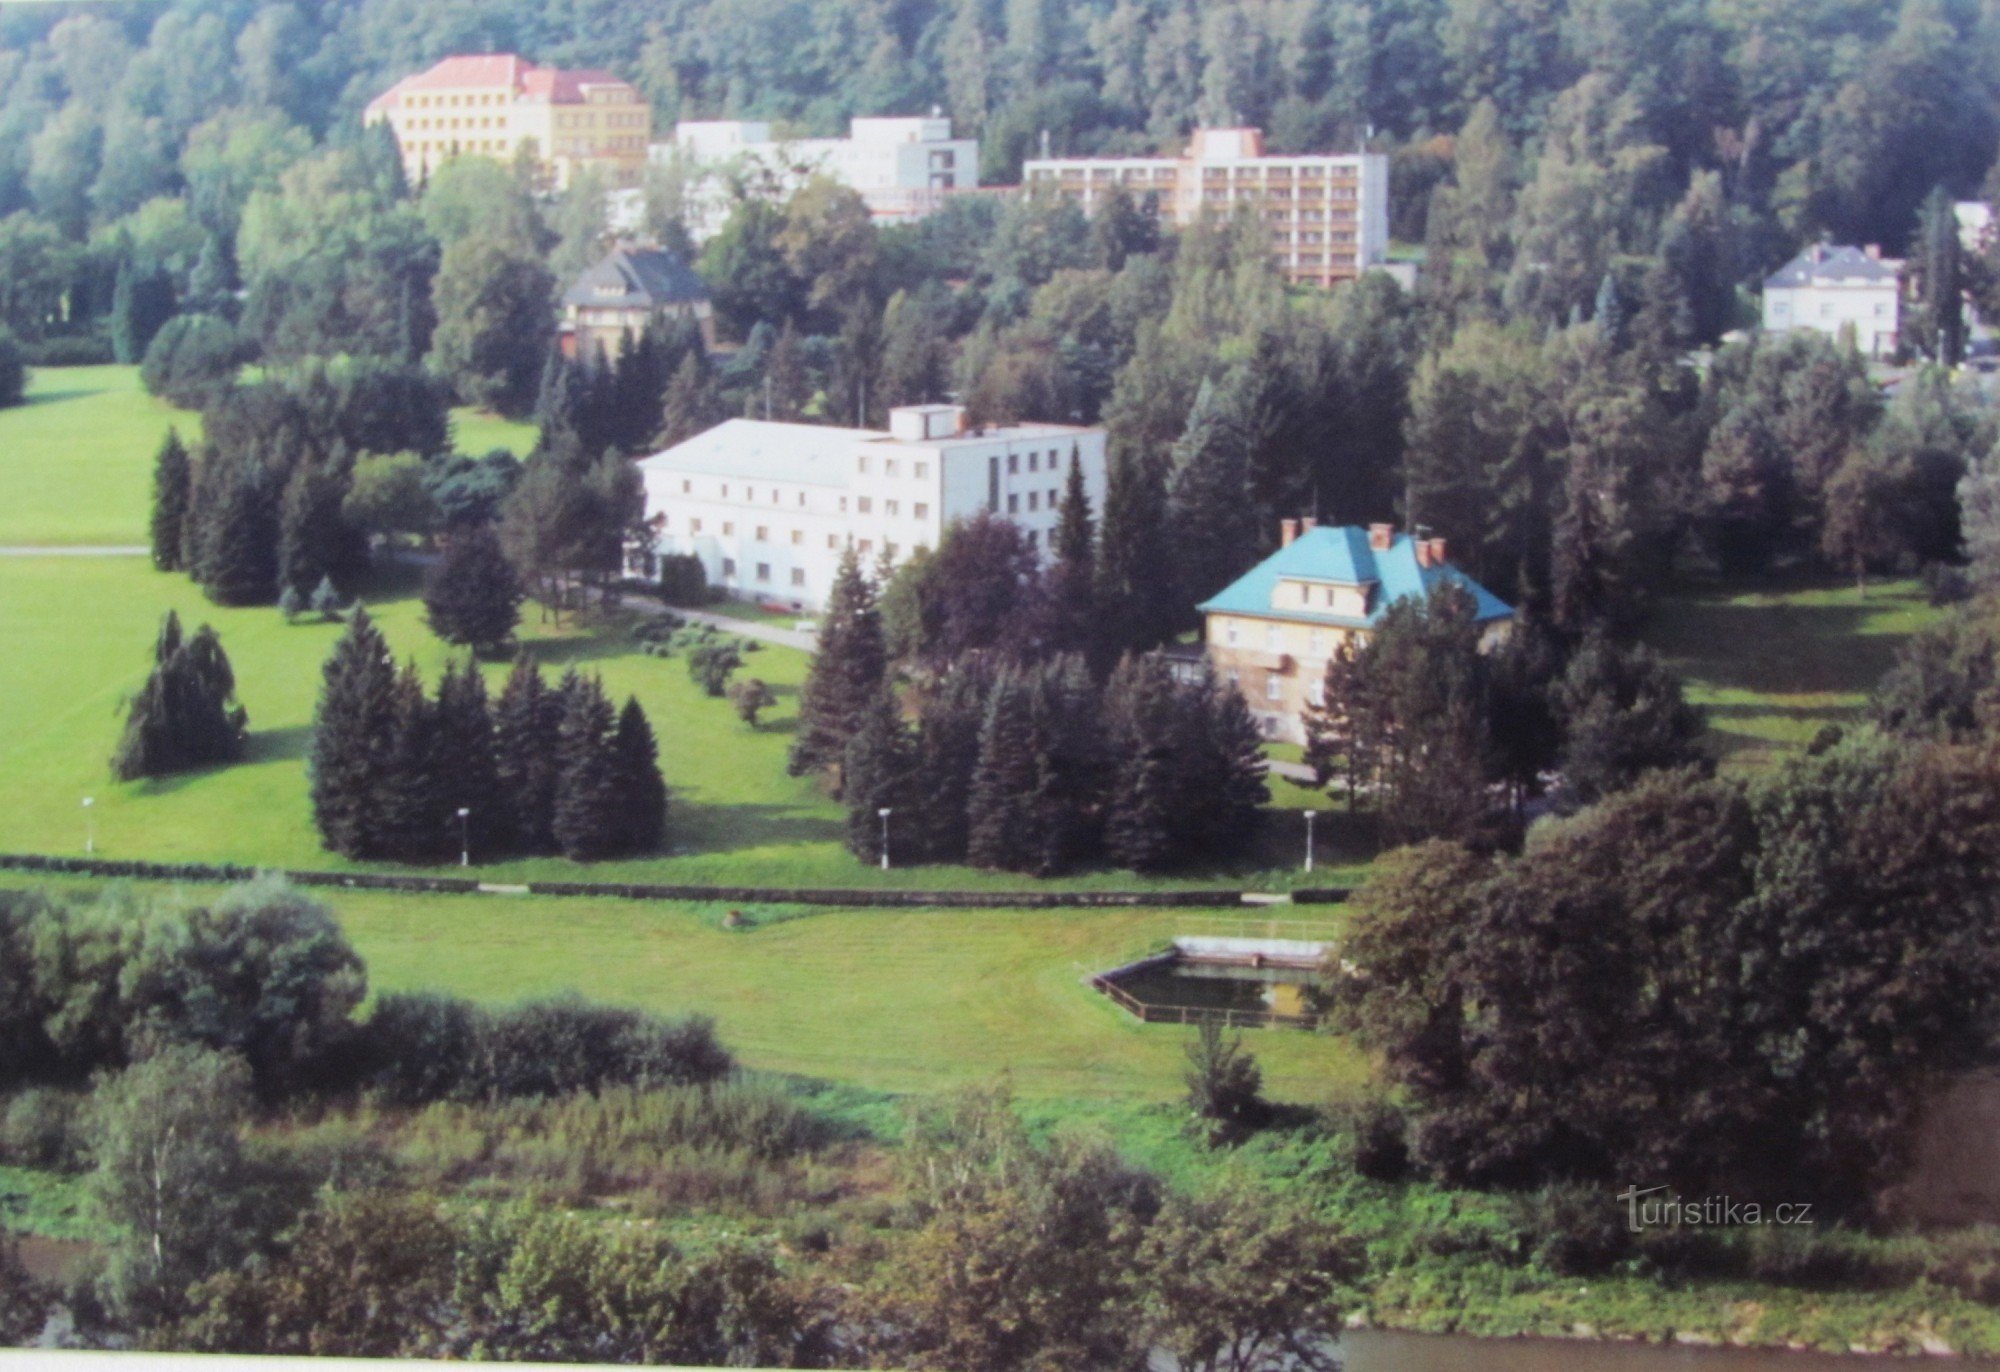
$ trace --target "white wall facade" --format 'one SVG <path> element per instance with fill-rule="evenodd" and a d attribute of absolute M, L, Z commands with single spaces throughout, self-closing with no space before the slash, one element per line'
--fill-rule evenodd
<path fill-rule="evenodd" d="M 1884 358 L 1896 352 L 1900 327 L 1900 293 L 1896 283 L 1821 281 L 1794 287 L 1766 287 L 1763 295 L 1762 326 L 1766 333 L 1779 334 L 1795 330 L 1808 330 L 1836 336 L 1851 327 L 1857 348 L 1865 357 Z"/>
<path fill-rule="evenodd" d="M 1072 455 L 1080 463 L 1094 516 L 1102 510 L 1106 481 L 1104 430 L 1054 425 L 1024 425 L 975 431 L 962 428 L 962 410 L 955 406 L 921 406 L 892 411 L 888 432 L 735 420 L 640 462 L 657 554 L 696 554 L 711 584 L 732 596 L 782 605 L 804 615 L 825 606 L 842 554 L 852 545 L 869 566 L 882 559 L 899 566 L 921 549 L 935 549 L 950 523 L 990 510 L 1019 524 L 1046 560 Z M 782 439 L 794 456 L 775 463 L 750 455 L 767 438 Z"/>

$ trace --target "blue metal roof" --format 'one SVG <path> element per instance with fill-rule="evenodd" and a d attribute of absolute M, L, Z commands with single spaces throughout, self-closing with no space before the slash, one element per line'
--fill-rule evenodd
<path fill-rule="evenodd" d="M 1354 526 L 1316 528 L 1303 533 L 1197 608 L 1204 613 L 1229 613 L 1348 627 L 1373 627 L 1390 604 L 1410 596 L 1427 595 L 1439 585 L 1456 584 L 1472 595 L 1476 608 L 1478 623 L 1511 617 L 1514 610 L 1453 565 L 1420 566 L 1416 539 L 1407 534 L 1395 534 L 1388 549 L 1377 551 L 1370 546 L 1368 530 Z M 1293 607 L 1273 608 L 1273 595 L 1280 580 L 1301 580 L 1342 585 L 1377 585 L 1377 591 L 1369 597 L 1370 612 L 1365 619 Z"/>

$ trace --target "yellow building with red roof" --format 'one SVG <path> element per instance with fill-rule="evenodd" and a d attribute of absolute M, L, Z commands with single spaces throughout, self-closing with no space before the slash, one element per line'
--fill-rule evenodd
<path fill-rule="evenodd" d="M 651 106 L 633 85 L 604 70 L 539 67 L 513 54 L 447 57 L 426 71 L 403 79 L 366 106 L 364 124 L 386 123 L 394 133 L 411 184 L 421 184 L 442 164 L 456 156 L 481 155 L 509 162 L 527 148 L 549 186 L 562 189 L 584 168 L 601 169 L 613 187 L 637 186 L 643 178 L 651 132 Z"/>

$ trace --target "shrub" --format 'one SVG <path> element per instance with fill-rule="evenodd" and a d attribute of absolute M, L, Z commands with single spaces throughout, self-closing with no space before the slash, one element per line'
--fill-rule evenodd
<path fill-rule="evenodd" d="M 742 656 L 736 643 L 711 635 L 689 649 L 687 659 L 690 677 L 711 697 L 721 697 L 726 693 L 731 675 L 742 666 Z"/>
<path fill-rule="evenodd" d="M 1251 1054 L 1243 1047 L 1240 1034 L 1226 1032 L 1213 1021 L 1201 1024 L 1185 1051 L 1189 1066 L 1184 1074 L 1190 1111 L 1212 1144 L 1238 1137 L 1261 1122 L 1267 1109 L 1261 1097 L 1262 1074 Z"/>
<path fill-rule="evenodd" d="M 44 1088 L 30 1088 L 13 1097 L 0 1114 L 0 1158 L 16 1166 L 72 1171 L 83 1167 L 87 1148 L 79 1130 L 83 1098 L 73 1093 Z"/>
<path fill-rule="evenodd" d="M 1410 1164 L 1406 1118 L 1397 1107 L 1379 1098 L 1328 1107 L 1324 1119 L 1326 1128 L 1339 1139 L 1356 1173 L 1374 1180 L 1389 1182 L 1400 1181 L 1409 1174 Z"/>
<path fill-rule="evenodd" d="M 20 404 L 24 397 L 27 377 L 27 363 L 21 346 L 11 331 L 0 326 L 0 407 L 9 407 Z"/>
<path fill-rule="evenodd" d="M 101 333 L 60 335 L 21 345 L 27 365 L 34 367 L 60 367 L 106 365 L 115 361 L 113 347 L 108 337 Z"/>
<path fill-rule="evenodd" d="M 141 383 L 148 392 L 180 406 L 200 407 L 229 387 L 248 355 L 245 343 L 232 324 L 212 315 L 188 314 L 171 319 L 148 345 L 140 370 Z"/>
<path fill-rule="evenodd" d="M 704 567 L 699 557 L 693 554 L 667 554 L 660 557 L 659 596 L 665 604 L 686 607 L 697 607 L 711 602 L 715 595 L 707 580 Z"/>
<path fill-rule="evenodd" d="M 1633 1242 L 1624 1207 L 1603 1187 L 1558 1182 L 1523 1198 L 1524 1219 L 1535 1261 L 1556 1275 L 1572 1277 L 1601 1275 L 1632 1254 Z"/>

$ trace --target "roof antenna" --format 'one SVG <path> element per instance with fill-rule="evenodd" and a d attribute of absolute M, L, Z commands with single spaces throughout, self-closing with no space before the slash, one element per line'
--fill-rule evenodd
<path fill-rule="evenodd" d="M 1050 148 L 1051 144 L 1050 131 L 1044 127 L 1039 134 L 1040 155 L 1043 160 L 1047 160 L 1050 156 Z"/>

